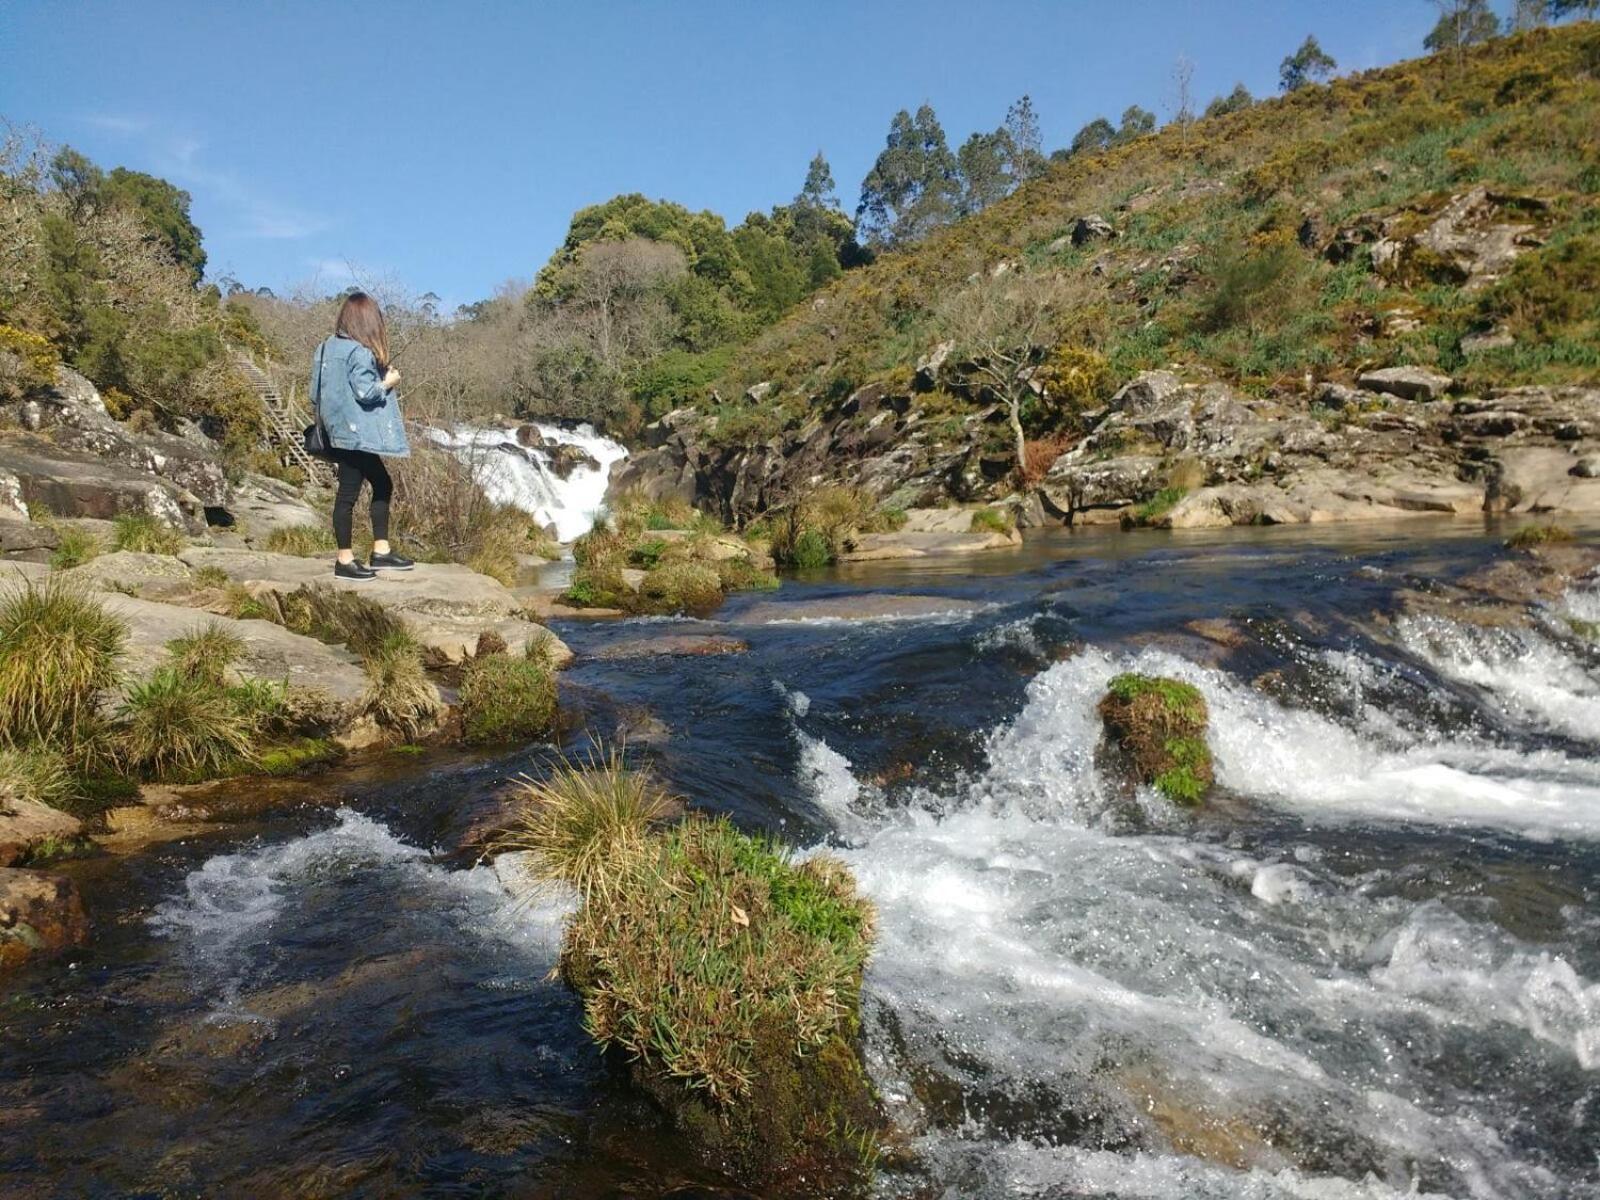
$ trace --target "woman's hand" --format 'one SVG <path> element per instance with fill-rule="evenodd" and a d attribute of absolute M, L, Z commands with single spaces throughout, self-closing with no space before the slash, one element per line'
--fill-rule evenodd
<path fill-rule="evenodd" d="M 392 390 L 398 386 L 401 380 L 401 375 L 395 368 L 390 367 L 387 372 L 382 381 L 382 386 L 386 391 Z"/>

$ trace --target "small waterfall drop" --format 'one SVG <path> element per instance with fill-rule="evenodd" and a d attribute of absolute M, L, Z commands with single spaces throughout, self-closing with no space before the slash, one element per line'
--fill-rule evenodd
<path fill-rule="evenodd" d="M 430 428 L 426 434 L 439 445 L 449 449 L 471 469 L 491 500 L 524 509 L 543 525 L 552 526 L 559 541 L 568 542 L 587 532 L 603 504 L 612 466 L 628 457 L 627 448 L 585 424 L 570 429 L 546 422 L 531 422 L 513 428 L 460 425 L 448 429 Z"/>

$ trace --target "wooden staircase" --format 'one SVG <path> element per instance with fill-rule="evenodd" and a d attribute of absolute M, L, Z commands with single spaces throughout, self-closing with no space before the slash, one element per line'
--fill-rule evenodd
<path fill-rule="evenodd" d="M 303 430 L 310 422 L 310 417 L 291 397 L 286 400 L 272 380 L 246 352 L 236 349 L 233 356 L 239 372 L 261 399 L 269 447 L 276 450 L 286 464 L 300 466 L 310 481 L 325 485 L 331 481 L 331 472 L 326 462 L 306 453 L 303 441 Z"/>

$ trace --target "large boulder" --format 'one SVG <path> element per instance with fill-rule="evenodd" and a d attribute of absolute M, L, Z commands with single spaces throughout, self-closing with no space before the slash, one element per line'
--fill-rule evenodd
<path fill-rule="evenodd" d="M 191 424 L 185 424 L 181 435 L 154 429 L 137 432 L 108 415 L 103 401 L 88 379 L 64 367 L 59 369 L 56 388 L 8 406 L 11 416 L 24 428 L 39 433 L 57 448 L 159 477 L 197 498 L 202 506 L 220 508 L 227 506 L 229 491 L 217 444 Z"/>
<path fill-rule="evenodd" d="M 9 867 L 23 860 L 40 844 L 51 841 L 65 842 L 81 834 L 82 823 L 71 815 L 35 800 L 0 794 L 0 868 Z"/>
<path fill-rule="evenodd" d="M 0 497 L 12 492 L 19 498 L 26 516 L 29 506 L 40 505 L 56 516 L 109 519 L 124 514 L 150 514 L 173 526 L 197 534 L 206 531 L 205 504 L 199 497 L 151 472 L 99 456 L 91 450 L 66 449 L 35 434 L 0 435 Z"/>
<path fill-rule="evenodd" d="M 66 876 L 0 867 L 0 975 L 37 957 L 82 944 L 88 937 L 88 921 L 75 884 Z"/>

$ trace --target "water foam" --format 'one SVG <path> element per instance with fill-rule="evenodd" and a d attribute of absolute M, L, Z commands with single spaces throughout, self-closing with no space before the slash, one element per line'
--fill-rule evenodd
<path fill-rule="evenodd" d="M 960 1091 L 965 1116 L 914 1139 L 923 1168 L 955 1194 L 982 1196 L 1085 1194 L 1302 1200 L 1372 1200 L 1433 1195 L 1500 1198 L 1568 1195 L 1566 1183 L 1502 1137 L 1496 1115 L 1503 1081 L 1485 1068 L 1479 1096 L 1462 1096 L 1459 1080 L 1440 1082 L 1417 1048 L 1470 1031 L 1504 1061 L 1531 1041 L 1584 1070 L 1595 1070 L 1600 1043 L 1600 989 L 1561 955 L 1530 948 L 1493 926 L 1468 921 L 1437 902 L 1412 902 L 1331 872 L 1310 844 L 1255 856 L 1161 830 L 1119 835 L 1111 793 L 1095 769 L 1096 703 L 1113 673 L 1133 669 L 1193 681 L 1208 698 L 1219 781 L 1225 789 L 1318 821 L 1459 824 L 1585 838 L 1600 836 L 1600 767 L 1562 754 L 1439 735 L 1381 711 L 1382 675 L 1358 655 L 1334 665 L 1360 695 L 1354 731 L 1320 714 L 1287 708 L 1219 672 L 1153 648 L 1118 656 L 1093 647 L 1035 676 L 1020 713 L 989 736 L 987 769 L 893 813 L 866 810 L 844 756 L 801 732 L 801 779 L 853 844 L 842 853 L 880 910 L 881 930 L 868 990 L 894 1021 L 874 1028 L 868 1053 L 886 1098 L 904 1126 L 928 1129 L 929 1078 Z M 1103 1120 L 1136 1148 L 1111 1152 L 1072 1144 Z"/>
<path fill-rule="evenodd" d="M 1405 617 L 1395 624 L 1400 641 L 1443 676 L 1476 689 L 1485 703 L 1514 721 L 1600 743 L 1600 678 L 1549 638 L 1534 629 L 1515 627 L 1480 627 L 1430 615 Z M 1587 612 L 1585 599 L 1569 599 L 1566 604 Z"/>
<path fill-rule="evenodd" d="M 626 447 L 597 433 L 589 424 L 571 430 L 552 424 L 532 423 L 545 441 L 578 448 L 598 465 L 575 465 L 565 480 L 553 471 L 547 450 L 520 445 L 513 430 L 462 425 L 447 429 L 428 429 L 428 437 L 452 451 L 471 469 L 491 500 L 525 509 L 540 523 L 554 526 L 557 539 L 568 542 L 588 531 L 604 500 L 612 466 L 628 456 Z"/>

